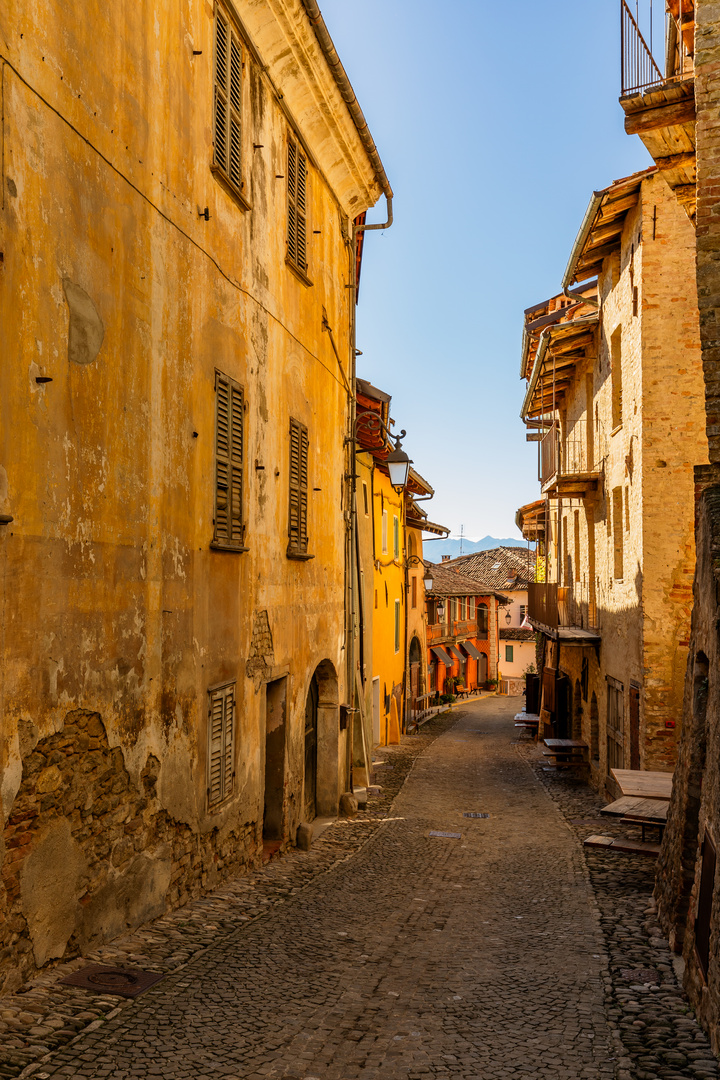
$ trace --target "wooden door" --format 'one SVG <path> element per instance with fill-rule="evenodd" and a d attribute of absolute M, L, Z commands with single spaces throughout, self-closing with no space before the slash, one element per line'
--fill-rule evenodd
<path fill-rule="evenodd" d="M 304 757 L 305 761 L 303 819 L 308 822 L 312 821 L 316 816 L 317 766 L 317 732 L 318 710 L 318 687 L 316 678 L 313 676 L 306 701 L 304 743 Z"/>
<path fill-rule="evenodd" d="M 640 768 L 640 689 L 631 684 L 629 690 L 630 755 L 630 769 L 636 770 Z"/>
<path fill-rule="evenodd" d="M 411 711 L 414 712 L 418 711 L 418 697 L 420 693 L 420 670 L 421 666 L 420 662 L 410 664 L 410 678 L 411 700 Z"/>

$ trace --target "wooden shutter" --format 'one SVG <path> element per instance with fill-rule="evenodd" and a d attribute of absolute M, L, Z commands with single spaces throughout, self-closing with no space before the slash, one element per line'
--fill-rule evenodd
<path fill-rule="evenodd" d="M 307 159 L 295 139 L 288 137 L 288 166 L 287 170 L 288 190 L 288 222 L 287 251 L 289 260 L 305 273 L 307 269 Z"/>
<path fill-rule="evenodd" d="M 395 652 L 400 651 L 400 601 L 395 599 L 395 643 Z"/>
<path fill-rule="evenodd" d="M 235 683 L 210 691 L 208 755 L 208 804 L 212 806 L 223 801 L 232 794 L 234 786 L 235 697 L 235 696 Z"/>
<path fill-rule="evenodd" d="M 291 418 L 290 423 L 289 497 L 288 532 L 288 545 L 287 554 L 292 555 L 303 555 L 307 553 L 308 541 L 307 516 L 308 504 L 308 465 L 309 439 L 307 429 L 297 421 Z"/>
<path fill-rule="evenodd" d="M 697 903 L 697 910 L 694 927 L 696 955 L 705 979 L 707 980 L 710 952 L 710 933 L 716 862 L 716 852 L 708 834 L 705 834 L 702 846 L 702 856 L 700 880 Z"/>
<path fill-rule="evenodd" d="M 242 188 L 241 157 L 241 105 L 242 51 L 240 42 L 230 22 L 221 9 L 217 7 L 215 18 L 215 59 L 214 116 L 215 163 L 238 188 Z"/>
<path fill-rule="evenodd" d="M 216 371 L 215 512 L 214 545 L 237 550 L 242 550 L 244 538 L 243 507 L 243 438 L 244 402 L 242 386 L 222 373 Z"/>

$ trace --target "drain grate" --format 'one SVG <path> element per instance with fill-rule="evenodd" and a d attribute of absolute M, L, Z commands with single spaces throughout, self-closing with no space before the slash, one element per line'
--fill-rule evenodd
<path fill-rule="evenodd" d="M 448 838 L 462 838 L 462 834 L 453 832 L 434 831 L 430 831 L 429 834 L 430 837 Z"/>
<path fill-rule="evenodd" d="M 81 987 L 103 993 L 132 998 L 136 997 L 163 978 L 163 974 L 135 969 L 101 966 L 92 966 L 80 970 L 60 980 L 61 984 Z"/>
<path fill-rule="evenodd" d="M 481 812 L 463 812 L 463 816 L 466 818 L 479 819 L 486 819 L 490 817 L 489 813 Z"/>

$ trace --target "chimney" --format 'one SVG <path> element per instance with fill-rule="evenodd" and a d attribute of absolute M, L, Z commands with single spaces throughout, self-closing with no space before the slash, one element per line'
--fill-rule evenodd
<path fill-rule="evenodd" d="M 441 561 L 444 562 L 450 561 L 452 555 L 448 554 L 442 554 Z"/>

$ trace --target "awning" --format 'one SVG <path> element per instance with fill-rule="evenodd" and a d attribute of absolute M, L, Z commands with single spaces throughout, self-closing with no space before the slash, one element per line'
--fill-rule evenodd
<path fill-rule="evenodd" d="M 431 650 L 444 665 L 448 667 L 452 667 L 454 663 L 453 659 L 443 648 L 438 646 L 439 647 L 431 647 Z"/>
<path fill-rule="evenodd" d="M 483 655 L 471 641 L 464 641 L 459 644 L 467 652 L 470 657 L 478 661 Z"/>
<path fill-rule="evenodd" d="M 449 648 L 450 653 L 461 662 L 464 663 L 466 659 L 456 646 L 451 644 Z"/>

